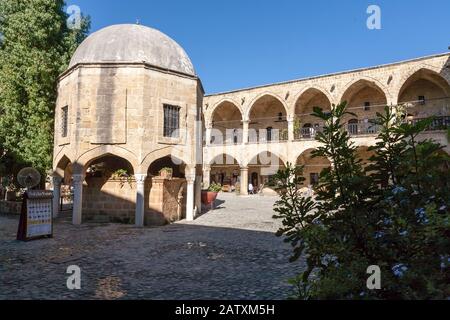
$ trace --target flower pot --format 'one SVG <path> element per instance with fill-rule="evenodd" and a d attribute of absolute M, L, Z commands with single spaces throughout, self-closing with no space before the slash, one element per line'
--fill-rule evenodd
<path fill-rule="evenodd" d="M 217 197 L 218 193 L 216 192 L 206 191 L 202 191 L 201 196 L 202 203 L 205 205 L 209 205 L 213 204 Z"/>

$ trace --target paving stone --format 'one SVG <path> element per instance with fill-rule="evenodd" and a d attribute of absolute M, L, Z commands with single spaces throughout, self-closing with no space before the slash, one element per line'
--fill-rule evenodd
<path fill-rule="evenodd" d="M 292 264 L 287 261 L 292 249 L 274 234 L 280 222 L 272 219 L 274 198 L 257 196 L 247 197 L 238 197 L 233 194 L 220 194 L 219 199 L 224 202 L 219 210 L 209 212 L 188 223 L 183 221 L 165 227 L 140 229 L 129 225 L 88 223 L 78 227 L 59 221 L 54 225 L 54 238 L 22 243 L 13 239 L 19 220 L 6 215 L 0 217 L 0 299 L 207 299 L 286 299 L 293 289 L 286 281 L 305 267 L 303 259 Z M 82 271 L 81 290 L 69 291 L 66 286 L 68 265 L 77 264 Z M 255 210 L 242 210 L 251 207 Z"/>

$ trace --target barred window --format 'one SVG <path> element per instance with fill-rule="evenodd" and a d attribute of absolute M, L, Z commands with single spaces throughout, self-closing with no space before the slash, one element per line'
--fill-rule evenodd
<path fill-rule="evenodd" d="M 61 136 L 63 137 L 67 137 L 68 135 L 68 106 L 66 106 L 62 108 L 61 117 Z"/>
<path fill-rule="evenodd" d="M 178 138 L 179 136 L 180 120 L 180 107 L 171 105 L 164 104 L 164 137 L 173 137 Z"/>

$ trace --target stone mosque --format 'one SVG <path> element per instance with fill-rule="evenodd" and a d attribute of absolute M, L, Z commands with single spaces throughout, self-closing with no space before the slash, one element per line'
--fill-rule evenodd
<path fill-rule="evenodd" d="M 449 151 L 447 130 L 450 126 L 450 54 L 446 53 L 390 64 L 207 95 L 188 55 L 174 40 L 157 30 L 140 25 L 123 24 L 107 27 L 90 35 L 75 52 L 68 68 L 58 79 L 58 96 L 55 112 L 55 130 L 53 164 L 54 210 L 55 217 L 61 212 L 60 200 L 70 188 L 72 196 L 71 216 L 74 224 L 102 217 L 114 222 L 134 223 L 138 226 L 167 224 L 182 219 L 192 221 L 202 211 L 201 192 L 213 182 L 223 185 L 223 192 L 235 192 L 246 197 L 250 183 L 260 194 L 271 193 L 272 174 L 289 163 L 305 165 L 305 186 L 314 186 L 322 169 L 331 165 L 328 159 L 311 158 L 311 151 L 319 146 L 314 136 L 324 125 L 310 114 L 315 106 L 326 110 L 343 101 L 347 101 L 349 110 L 355 114 L 345 119 L 346 128 L 358 149 L 358 155 L 366 162 L 371 156 L 367 148 L 375 143 L 378 128 L 370 121 L 386 106 L 401 104 L 407 106 L 407 120 L 412 122 L 433 115 L 436 119 L 422 137 L 436 139 Z"/>

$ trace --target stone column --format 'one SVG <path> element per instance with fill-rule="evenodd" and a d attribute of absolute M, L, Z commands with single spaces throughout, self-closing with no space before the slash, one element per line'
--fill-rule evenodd
<path fill-rule="evenodd" d="M 82 199 L 83 189 L 84 175 L 82 174 L 74 174 L 72 175 L 73 181 L 74 194 L 73 199 L 73 206 L 72 221 L 74 225 L 80 225 L 82 222 Z"/>
<path fill-rule="evenodd" d="M 249 141 L 249 122 L 250 121 L 246 120 L 244 121 L 243 122 L 243 141 L 242 139 L 243 144 L 247 144 Z"/>
<path fill-rule="evenodd" d="M 53 218 L 54 218 L 58 217 L 60 210 L 61 190 L 61 188 L 62 178 L 58 176 L 53 176 Z"/>
<path fill-rule="evenodd" d="M 288 141 L 294 141 L 295 137 L 294 136 L 294 121 L 293 119 L 289 119 L 288 122 Z"/>
<path fill-rule="evenodd" d="M 194 203 L 196 210 L 195 215 L 200 214 L 201 212 L 201 196 L 202 186 L 201 184 L 202 180 L 202 176 L 197 176 L 195 183 L 195 205 Z"/>
<path fill-rule="evenodd" d="M 242 195 L 248 195 L 248 167 L 241 167 L 240 170 L 240 178 L 241 182 L 240 193 Z"/>
<path fill-rule="evenodd" d="M 206 135 L 205 133 L 206 144 L 208 147 L 211 143 L 211 138 L 212 126 L 208 125 L 206 128 Z"/>
<path fill-rule="evenodd" d="M 187 188 L 186 211 L 186 221 L 193 221 L 194 219 L 194 190 L 195 174 L 188 174 L 187 176 L 186 174 Z"/>
<path fill-rule="evenodd" d="M 135 175 L 136 183 L 136 202 L 135 221 L 135 225 L 138 227 L 143 227 L 144 225 L 145 203 L 144 198 L 145 200 L 145 181 L 148 175 L 144 174 L 137 174 Z"/>
<path fill-rule="evenodd" d="M 204 166 L 203 173 L 203 188 L 208 189 L 210 185 L 211 167 L 212 166 L 206 165 L 208 166 Z"/>

